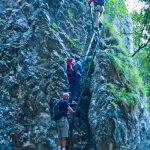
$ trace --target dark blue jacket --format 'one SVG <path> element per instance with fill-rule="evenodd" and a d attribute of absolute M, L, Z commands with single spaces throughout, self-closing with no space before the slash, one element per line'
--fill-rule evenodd
<path fill-rule="evenodd" d="M 95 0 L 95 5 L 99 5 L 104 6 L 106 2 L 106 0 Z"/>

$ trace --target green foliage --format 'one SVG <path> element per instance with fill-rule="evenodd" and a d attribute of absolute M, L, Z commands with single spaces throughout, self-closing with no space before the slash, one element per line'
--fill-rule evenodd
<path fill-rule="evenodd" d="M 140 71 L 140 76 L 142 76 L 143 80 L 147 90 L 147 94 L 149 106 L 149 110 L 150 108 L 150 85 L 150 60 L 150 43 L 146 44 L 150 38 L 150 14 L 149 7 L 147 7 L 149 2 L 149 0 L 140 0 L 146 3 L 147 5 L 142 9 L 140 13 L 135 11 L 132 13 L 133 31 L 134 47 L 134 51 L 135 51 L 140 47 L 144 45 L 146 45 L 135 55 L 135 60 L 136 58 L 137 65 Z M 144 90 L 143 88 L 142 91 Z"/>
<path fill-rule="evenodd" d="M 108 31 L 107 31 L 110 37 L 111 36 L 117 39 L 118 43 L 118 48 L 119 46 L 120 50 L 119 52 L 112 51 L 107 51 L 107 53 L 110 59 L 113 64 L 119 79 L 124 83 L 124 87 L 119 87 L 119 85 L 117 85 L 110 83 L 107 84 L 107 87 L 118 100 L 123 103 L 126 107 L 131 109 L 132 111 L 137 105 L 137 91 L 140 91 L 140 95 L 144 97 L 146 93 L 146 90 L 141 77 L 140 74 L 139 70 L 137 69 L 133 63 L 132 57 L 129 54 L 125 48 L 125 46 L 121 41 L 121 37 L 118 35 L 117 35 L 114 33 L 112 25 L 109 25 L 106 21 L 105 23 L 106 27 Z M 115 103 L 113 101 L 113 104 L 115 108 Z"/>
<path fill-rule="evenodd" d="M 111 36 L 114 35 L 114 31 L 113 28 L 114 30 L 113 24 L 110 24 L 107 20 L 106 18 L 101 19 L 103 20 L 103 23 L 106 28 L 106 33 L 109 38 Z"/>
<path fill-rule="evenodd" d="M 114 93 L 115 97 L 118 99 L 123 103 L 124 103 L 124 104 L 126 107 L 132 109 L 130 110 L 134 110 L 134 109 L 137 105 L 137 99 L 138 99 L 135 94 L 127 92 L 128 91 L 124 90 L 124 88 L 122 89 L 121 90 Z"/>
<path fill-rule="evenodd" d="M 81 51 L 83 47 L 83 46 L 78 44 L 75 40 L 68 37 L 66 37 L 66 41 L 69 45 L 68 46 L 72 47 L 70 48 L 73 53 L 77 53 Z"/>
<path fill-rule="evenodd" d="M 143 50 L 136 55 L 137 63 L 138 66 L 140 71 L 140 74 L 142 77 L 146 87 L 148 102 L 149 106 L 148 106 L 150 110 L 150 85 L 149 87 L 150 83 L 150 49 L 148 48 L 144 48 Z"/>
<path fill-rule="evenodd" d="M 128 14 L 126 13 L 128 12 L 125 4 L 124 0 L 108 0 L 106 4 L 105 10 L 106 8 L 105 12 L 106 14 L 110 14 L 111 15 L 111 19 L 113 20 L 117 17 L 121 17 L 120 18 Z"/>
<path fill-rule="evenodd" d="M 112 101 L 111 104 L 115 107 L 117 107 L 117 103 L 114 101 Z"/>
<path fill-rule="evenodd" d="M 113 90 L 114 90 L 114 85 L 111 83 L 107 83 L 107 88 Z"/>
<path fill-rule="evenodd" d="M 146 84 L 148 84 L 148 80 L 150 79 L 150 60 L 149 62 L 150 58 L 150 50 L 148 48 L 144 48 L 146 49 L 142 49 L 144 50 L 140 52 L 137 54 L 138 62 L 139 66 L 140 64 L 140 68 L 138 69 L 140 69 L 140 73 L 142 76 Z"/>
<path fill-rule="evenodd" d="M 64 56 L 59 55 L 59 60 L 63 63 L 65 63 L 66 57 Z"/>
<path fill-rule="evenodd" d="M 142 79 L 140 76 L 138 69 L 133 65 L 132 60 L 128 53 L 124 50 L 121 49 L 119 53 L 115 53 L 114 51 L 108 51 L 108 56 L 109 54 L 110 59 L 114 65 L 118 73 L 122 79 L 126 84 L 127 85 L 128 85 L 129 90 L 134 91 L 136 91 L 136 89 L 140 89 L 140 90 L 142 97 L 145 93 L 144 90 L 145 90 Z"/>
<path fill-rule="evenodd" d="M 124 81 L 127 85 L 129 82 L 129 86 L 132 88 L 136 87 L 138 85 L 140 90 L 144 88 L 142 79 L 141 79 L 139 71 L 135 66 L 133 63 L 133 61 L 131 57 L 125 48 L 125 45 L 120 41 L 122 40 L 120 36 L 115 34 L 112 26 L 110 25 L 106 25 L 107 29 L 108 30 L 109 30 L 111 36 L 117 39 L 119 45 L 120 51 L 117 53 L 113 51 L 107 51 L 108 56 L 109 54 L 110 59 L 114 65 L 117 71 L 120 76 Z M 142 92 L 141 92 L 143 95 L 143 89 Z"/>
<path fill-rule="evenodd" d="M 134 47 L 135 51 L 140 47 L 142 47 L 144 48 L 142 49 L 149 48 L 150 50 L 150 45 L 146 44 L 144 47 L 143 46 L 145 43 L 149 43 L 148 42 L 150 39 L 150 13 L 149 9 L 145 4 L 145 6 L 141 11 L 140 13 L 135 11 L 133 12 L 132 13 L 133 30 L 133 31 Z M 143 0 L 146 2 L 147 2 L 147 0 Z"/>
<path fill-rule="evenodd" d="M 144 11 L 139 14 L 138 12 L 134 12 L 132 13 L 133 29 L 133 36 L 135 49 L 137 49 L 138 46 L 139 48 L 139 45 L 143 44 L 147 41 L 150 36 L 149 37 L 150 33 L 150 15 L 149 11 L 146 10 Z"/>
<path fill-rule="evenodd" d="M 123 39 L 122 34 L 119 34 L 115 32 L 113 24 L 109 23 L 107 19 L 106 21 L 106 18 L 103 18 L 103 23 L 106 29 L 105 28 L 106 31 L 105 32 L 107 37 L 111 37 L 110 36 L 115 39 L 115 43 L 113 44 L 119 45 L 120 48 L 123 49 L 125 48 L 125 44 L 122 39 Z"/>
<path fill-rule="evenodd" d="M 57 30 L 57 25 L 54 23 L 52 23 L 49 28 L 50 32 L 54 33 L 57 32 L 58 28 Z"/>
<path fill-rule="evenodd" d="M 132 92 L 134 91 L 128 92 L 128 89 L 123 88 L 119 89 L 121 88 L 117 85 L 110 83 L 109 84 L 108 82 L 107 87 L 111 92 L 113 96 L 117 98 L 120 102 L 124 104 L 125 107 L 126 105 L 126 108 L 131 108 L 129 109 L 134 110 L 137 105 L 137 99 L 138 99 L 135 93 Z M 114 101 L 111 102 L 114 107 L 117 107 L 117 103 Z"/>
<path fill-rule="evenodd" d="M 72 39 L 68 38 L 67 40 L 70 45 L 72 46 L 76 46 L 76 42 Z"/>

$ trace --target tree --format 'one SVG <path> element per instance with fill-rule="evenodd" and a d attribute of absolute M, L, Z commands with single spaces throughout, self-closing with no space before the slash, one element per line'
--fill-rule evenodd
<path fill-rule="evenodd" d="M 145 2 L 145 7 L 142 9 L 140 14 L 137 12 L 133 12 L 132 16 L 133 24 L 133 29 L 134 45 L 136 50 L 134 52 L 132 56 L 133 57 L 140 51 L 144 48 L 149 47 L 150 45 L 149 46 L 150 40 L 150 6 L 148 2 L 150 0 L 141 0 Z"/>
<path fill-rule="evenodd" d="M 142 76 L 144 82 L 147 89 L 147 98 L 148 96 L 149 110 L 150 108 L 150 7 L 149 0 L 140 0 L 144 2 L 145 2 L 145 7 L 141 10 L 140 14 L 137 12 L 133 12 L 132 16 L 133 24 L 133 30 L 134 48 L 135 50 L 133 54 L 132 53 L 132 57 L 135 57 L 137 64 L 138 67 L 140 71 L 140 75 Z"/>

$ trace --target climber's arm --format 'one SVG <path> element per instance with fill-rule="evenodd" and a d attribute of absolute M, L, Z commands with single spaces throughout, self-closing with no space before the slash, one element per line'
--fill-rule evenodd
<path fill-rule="evenodd" d="M 73 113 L 74 115 L 75 112 L 69 105 L 67 109 L 70 113 Z"/>

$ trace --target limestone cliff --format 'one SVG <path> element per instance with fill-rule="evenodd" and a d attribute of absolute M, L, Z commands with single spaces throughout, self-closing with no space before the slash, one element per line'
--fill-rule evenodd
<path fill-rule="evenodd" d="M 57 140 L 57 134 L 55 124 L 51 119 L 49 113 L 48 100 L 52 97 L 60 98 L 64 91 L 68 91 L 68 84 L 65 69 L 65 59 L 69 56 L 84 54 L 87 48 L 92 35 L 92 28 L 91 24 L 90 11 L 87 4 L 84 0 L 29 0 L 1 0 L 0 5 L 0 84 L 1 82 L 0 93 L 0 149 L 5 150 L 56 150 Z M 99 44 L 96 50 L 96 54 L 93 60 L 91 59 L 96 46 L 97 41 L 95 40 L 92 45 L 91 52 L 85 65 L 85 75 L 87 71 L 89 62 L 92 62 L 86 82 L 83 86 L 84 90 L 80 106 L 79 117 L 76 118 L 75 131 L 75 149 L 82 150 L 148 150 L 150 146 L 150 126 L 149 115 L 146 109 L 146 102 L 144 96 L 140 94 L 138 87 L 135 92 L 136 98 L 136 107 L 132 107 L 119 99 L 114 93 L 114 89 L 120 93 L 119 88 L 128 88 L 130 84 L 130 80 L 126 81 L 114 65 L 109 54 L 110 51 L 119 56 L 121 52 L 121 48 L 118 41 L 113 37 L 108 29 L 104 26 L 99 37 Z M 110 87 L 110 83 L 115 85 L 115 88 Z"/>

